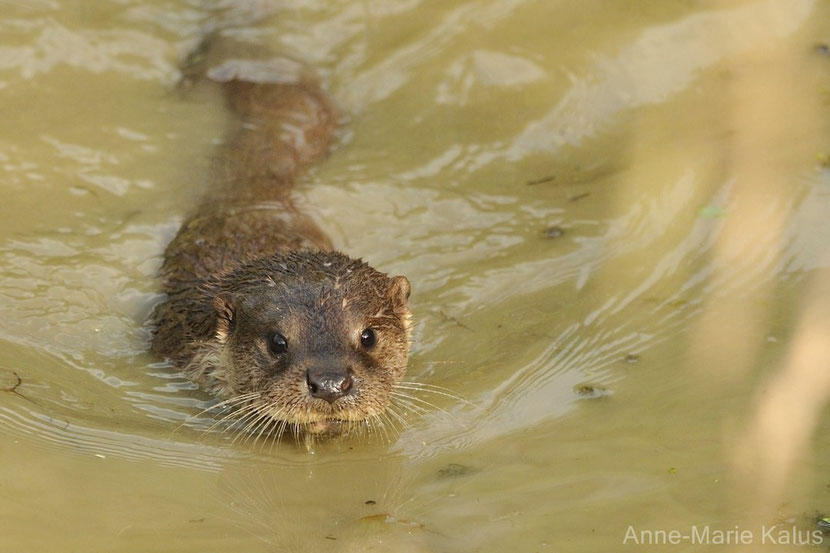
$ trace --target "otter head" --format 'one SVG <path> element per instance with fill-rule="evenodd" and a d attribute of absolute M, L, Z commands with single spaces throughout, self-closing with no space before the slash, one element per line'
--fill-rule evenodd
<path fill-rule="evenodd" d="M 379 418 L 389 405 L 394 386 L 403 378 L 407 363 L 410 337 L 409 283 L 404 276 L 389 277 L 364 263 L 333 252 L 295 252 L 252 261 L 221 277 L 212 292 L 216 318 L 215 331 L 210 341 L 211 367 L 199 366 L 199 371 L 210 379 L 213 391 L 225 399 L 241 398 L 238 403 L 241 423 L 254 432 L 281 433 L 287 429 L 296 433 L 336 433 Z"/>

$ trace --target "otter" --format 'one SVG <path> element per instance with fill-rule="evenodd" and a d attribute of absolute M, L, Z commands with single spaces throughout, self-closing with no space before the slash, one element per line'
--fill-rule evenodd
<path fill-rule="evenodd" d="M 209 36 L 183 64 L 182 87 L 220 86 L 234 122 L 214 156 L 209 184 L 203 198 L 166 248 L 160 274 L 165 298 L 152 313 L 152 351 L 169 359 L 194 382 L 223 401 L 220 405 L 234 407 L 238 424 L 259 434 L 336 435 L 382 422 L 396 386 L 407 368 L 411 333 L 410 284 L 404 276 L 391 277 L 338 251 L 312 220 L 296 208 L 290 196 L 299 171 L 328 152 L 336 124 L 335 110 L 315 77 L 297 61 L 260 55 L 257 47 L 218 33 Z"/>

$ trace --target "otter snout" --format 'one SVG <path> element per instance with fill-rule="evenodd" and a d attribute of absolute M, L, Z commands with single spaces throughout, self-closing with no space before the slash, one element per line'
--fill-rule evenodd
<path fill-rule="evenodd" d="M 315 368 L 309 368 L 306 375 L 306 380 L 309 391 L 313 397 L 322 399 L 330 403 L 334 403 L 338 399 L 348 395 L 353 385 L 353 380 L 347 369 Z"/>

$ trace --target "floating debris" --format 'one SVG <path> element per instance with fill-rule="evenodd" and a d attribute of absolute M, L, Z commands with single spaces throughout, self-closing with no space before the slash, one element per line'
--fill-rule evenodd
<path fill-rule="evenodd" d="M 579 384 L 574 387 L 574 392 L 582 398 L 591 399 L 608 396 L 612 393 L 605 387 L 601 385 L 588 383 L 582 383 L 584 384 Z"/>
<path fill-rule="evenodd" d="M 389 524 L 393 524 L 409 528 L 417 528 L 421 529 L 426 528 L 424 524 L 416 521 L 412 521 L 404 519 L 399 519 L 388 513 L 380 513 L 378 514 L 365 516 L 358 519 L 361 521 Z"/>
<path fill-rule="evenodd" d="M 558 238 L 564 235 L 566 231 L 562 227 L 558 226 L 551 226 L 541 232 L 545 238 L 552 239 Z"/>
<path fill-rule="evenodd" d="M 527 181 L 525 184 L 531 186 L 551 182 L 556 180 L 556 175 L 550 175 L 543 177 Z"/>
<path fill-rule="evenodd" d="M 445 468 L 438 471 L 439 478 L 455 478 L 477 472 L 477 470 L 467 465 L 456 463 L 450 463 Z"/>

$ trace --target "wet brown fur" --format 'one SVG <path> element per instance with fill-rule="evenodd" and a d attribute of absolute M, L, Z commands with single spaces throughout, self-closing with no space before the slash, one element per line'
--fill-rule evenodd
<path fill-rule="evenodd" d="M 236 123 L 216 155 L 211 181 L 204 199 L 167 248 L 160 274 L 167 297 L 154 313 L 153 351 L 172 360 L 194 381 L 220 398 L 238 402 L 252 431 L 271 425 L 327 433 L 337 421 L 366 421 L 380 416 L 389 404 L 392 389 L 405 373 L 410 339 L 409 285 L 404 277 L 389 278 L 363 262 L 334 251 L 324 232 L 294 206 L 289 193 L 301 168 L 326 154 L 336 122 L 333 108 L 315 80 L 298 64 L 284 60 L 257 60 L 245 45 L 225 37 L 213 36 L 185 63 L 183 82 L 188 86 L 220 85 Z M 351 393 L 331 403 L 309 395 L 305 371 L 314 365 L 347 367 L 354 383 Z M 267 338 L 276 331 L 285 336 L 289 345 L 287 352 L 276 356 L 268 351 Z M 360 345 L 360 333 L 370 326 L 379 338 L 370 350 Z"/>

